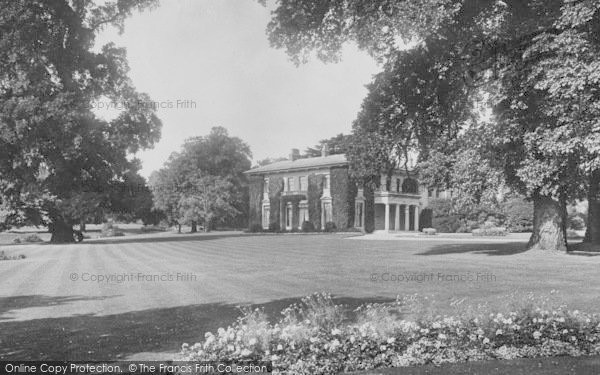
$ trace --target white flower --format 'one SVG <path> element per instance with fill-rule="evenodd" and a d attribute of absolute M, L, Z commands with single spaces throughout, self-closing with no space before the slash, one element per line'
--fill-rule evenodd
<path fill-rule="evenodd" d="M 392 337 L 393 338 L 388 338 L 387 341 L 388 344 L 393 344 L 396 340 L 396 339 Z"/>
<path fill-rule="evenodd" d="M 432 324 L 432 328 L 434 329 L 438 329 L 441 328 L 441 324 L 439 322 L 435 322 Z"/>
<path fill-rule="evenodd" d="M 567 329 L 563 329 L 562 333 L 565 334 L 569 333 L 568 332 L 568 330 Z"/>
<path fill-rule="evenodd" d="M 386 351 L 387 349 L 388 348 L 384 345 L 381 345 L 380 348 L 381 351 Z"/>
<path fill-rule="evenodd" d="M 283 349 L 283 347 L 280 343 L 277 347 L 278 352 L 279 351 L 282 351 Z"/>
<path fill-rule="evenodd" d="M 249 341 L 249 345 L 255 345 L 257 342 L 256 338 L 251 338 Z"/>
<path fill-rule="evenodd" d="M 336 335 L 340 335 L 342 333 L 341 330 L 338 329 L 336 328 L 332 330 L 331 334 L 335 336 Z"/>
<path fill-rule="evenodd" d="M 279 356 L 275 355 L 272 355 L 271 357 L 271 361 L 275 362 L 275 361 L 279 360 Z"/>
<path fill-rule="evenodd" d="M 444 340 L 448 338 L 447 337 L 445 334 L 441 333 L 438 335 L 438 337 L 440 340 Z"/>
<path fill-rule="evenodd" d="M 330 350 L 330 351 L 334 351 L 335 349 L 341 345 L 339 341 L 336 338 L 332 343 L 331 341 Z"/>
<path fill-rule="evenodd" d="M 252 351 L 251 351 L 247 349 L 243 349 L 241 352 L 241 356 L 248 356 L 252 354 Z"/>
<path fill-rule="evenodd" d="M 230 344 L 228 345 L 227 346 L 227 350 L 231 352 L 235 351 L 235 349 L 234 345 Z"/>
<path fill-rule="evenodd" d="M 219 336 L 223 336 L 225 333 L 225 329 L 221 327 L 219 327 L 217 332 Z"/>
<path fill-rule="evenodd" d="M 476 334 L 481 336 L 482 334 L 483 336 L 484 332 L 481 328 L 478 328 L 476 332 Z"/>
<path fill-rule="evenodd" d="M 350 342 L 352 343 L 356 342 L 354 341 L 356 340 L 354 335 L 353 334 L 350 338 Z"/>
<path fill-rule="evenodd" d="M 499 328 L 496 332 L 497 337 L 498 335 L 502 335 L 503 333 L 504 332 L 500 329 Z"/>
<path fill-rule="evenodd" d="M 483 343 L 483 344 L 487 344 L 491 341 L 487 338 L 488 337 L 484 338 Z"/>
<path fill-rule="evenodd" d="M 539 331 L 535 331 L 533 334 L 534 339 L 536 339 L 536 340 L 540 338 L 542 335 Z"/>

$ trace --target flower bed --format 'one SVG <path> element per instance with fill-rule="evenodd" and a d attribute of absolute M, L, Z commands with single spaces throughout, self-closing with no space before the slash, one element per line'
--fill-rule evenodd
<path fill-rule="evenodd" d="M 567 355 L 574 356 L 600 354 L 600 320 L 598 316 L 566 310 L 563 306 L 552 311 L 529 307 L 506 313 L 496 313 L 476 316 L 470 315 L 442 316 L 410 320 L 402 319 L 399 313 L 404 307 L 403 299 L 390 304 L 372 304 L 363 306 L 356 310 L 356 319 L 350 321 L 344 317 L 343 308 L 334 304 L 327 294 L 315 294 L 283 311 L 283 317 L 277 324 L 270 324 L 262 310 L 247 310 L 237 322 L 226 329 L 220 328 L 216 334 L 207 333 L 203 342 L 192 345 L 183 344 L 182 359 L 194 361 L 229 360 L 253 360 L 272 361 L 275 373 L 302 374 L 334 374 L 345 371 L 355 371 L 386 367 L 396 367 L 481 360 Z"/>

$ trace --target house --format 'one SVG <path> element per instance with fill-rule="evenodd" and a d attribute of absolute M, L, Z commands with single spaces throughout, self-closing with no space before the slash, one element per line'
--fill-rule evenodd
<path fill-rule="evenodd" d="M 320 157 L 300 158 L 299 150 L 293 149 L 289 159 L 245 171 L 250 181 L 250 201 L 249 222 L 250 228 L 259 225 L 264 229 L 276 227 L 292 231 L 301 229 L 303 222 L 311 222 L 316 229 L 324 229 L 327 222 L 333 222 L 338 229 L 355 228 L 362 231 L 370 232 L 374 230 L 391 231 L 416 231 L 430 225 L 431 217 L 421 218 L 420 214 L 427 207 L 429 199 L 439 197 L 439 193 L 422 186 L 415 178 L 414 171 L 395 170 L 390 176 L 382 176 L 375 191 L 352 182 L 349 173 L 349 164 L 344 154 L 329 155 L 326 145 Z"/>

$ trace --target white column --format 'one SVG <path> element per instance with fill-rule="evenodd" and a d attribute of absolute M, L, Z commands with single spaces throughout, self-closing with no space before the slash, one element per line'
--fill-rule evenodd
<path fill-rule="evenodd" d="M 415 226 L 414 231 L 418 232 L 419 230 L 419 206 L 417 205 L 415 205 L 414 217 Z"/>
<path fill-rule="evenodd" d="M 389 231 L 390 210 L 390 207 L 388 203 L 386 203 L 385 206 L 385 230 L 388 231 Z"/>
<path fill-rule="evenodd" d="M 410 229 L 410 214 L 409 205 L 404 205 L 405 209 L 405 231 L 409 231 Z"/>
<path fill-rule="evenodd" d="M 398 204 L 396 204 L 395 207 L 395 223 L 394 230 L 396 231 L 400 231 L 400 207 L 402 207 Z"/>

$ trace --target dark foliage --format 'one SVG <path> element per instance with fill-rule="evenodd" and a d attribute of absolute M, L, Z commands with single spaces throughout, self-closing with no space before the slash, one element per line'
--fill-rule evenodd
<path fill-rule="evenodd" d="M 322 195 L 323 191 L 323 176 L 319 175 L 311 174 L 308 178 L 308 188 L 307 195 L 309 216 L 309 220 L 314 226 L 316 228 L 321 229 L 321 203 L 320 199 Z"/>
<path fill-rule="evenodd" d="M 331 168 L 331 191 L 333 207 L 332 206 L 333 219 L 337 228 L 343 229 L 352 227 L 354 222 L 354 199 L 356 195 L 356 188 L 355 184 L 351 182 L 347 167 L 341 168 Z"/>
<path fill-rule="evenodd" d="M 249 188 L 249 222 L 248 224 L 250 229 L 254 225 L 260 225 L 262 229 L 262 203 L 264 184 L 264 178 L 261 176 L 251 176 L 248 178 Z"/>
<path fill-rule="evenodd" d="M 325 227 L 324 231 L 327 232 L 335 232 L 337 231 L 337 227 L 335 223 L 336 222 L 327 222 L 326 224 L 325 222 Z"/>
<path fill-rule="evenodd" d="M 315 231 L 315 227 L 313 223 L 310 221 L 304 221 L 302 224 L 301 230 L 306 233 Z"/>
<path fill-rule="evenodd" d="M 259 233 L 263 232 L 263 228 L 261 224 L 252 224 L 249 229 L 249 232 L 252 233 Z"/>

